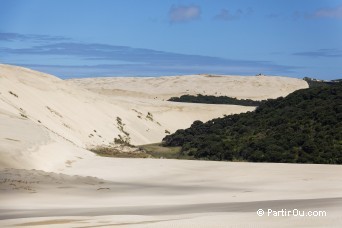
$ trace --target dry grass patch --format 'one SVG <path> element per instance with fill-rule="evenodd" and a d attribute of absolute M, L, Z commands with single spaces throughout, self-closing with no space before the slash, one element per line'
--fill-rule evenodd
<path fill-rule="evenodd" d="M 89 150 L 100 156 L 109 157 L 128 158 L 147 158 L 152 157 L 144 151 L 142 150 L 137 149 L 130 151 L 125 151 L 117 148 L 109 147 L 96 147 Z"/>

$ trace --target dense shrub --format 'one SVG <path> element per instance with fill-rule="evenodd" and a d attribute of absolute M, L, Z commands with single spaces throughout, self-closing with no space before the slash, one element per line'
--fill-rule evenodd
<path fill-rule="evenodd" d="M 285 98 L 280 98 L 264 102 L 253 112 L 231 115 L 209 121 L 205 123 L 196 120 L 189 129 L 179 130 L 163 139 L 163 146 L 182 146 L 182 154 L 187 154 L 196 159 L 225 160 L 244 160 L 256 162 L 277 162 L 300 163 L 319 163 L 342 164 L 342 83 L 336 83 L 332 85 L 324 85 L 296 91 Z"/>
<path fill-rule="evenodd" d="M 169 101 L 179 102 L 196 103 L 217 104 L 229 104 L 234 105 L 253 106 L 257 106 L 264 102 L 265 101 L 257 101 L 249 99 L 240 99 L 224 96 L 220 96 L 204 95 L 198 94 L 197 96 L 191 95 L 183 95 L 180 97 L 173 97 L 168 100 Z"/>

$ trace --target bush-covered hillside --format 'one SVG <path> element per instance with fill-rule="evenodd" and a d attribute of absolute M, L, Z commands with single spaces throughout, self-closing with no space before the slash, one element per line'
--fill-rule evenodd
<path fill-rule="evenodd" d="M 340 79 L 333 80 L 329 81 L 314 79 L 315 78 L 304 77 L 303 80 L 305 80 L 308 84 L 310 88 L 314 87 L 318 87 L 326 85 L 332 85 L 340 83 L 342 80 Z"/>
<path fill-rule="evenodd" d="M 284 98 L 280 98 L 262 103 L 254 112 L 231 115 L 221 118 L 214 119 L 205 123 L 196 120 L 190 128 L 178 131 L 171 135 L 166 136 L 163 140 L 163 146 L 182 146 L 182 153 L 197 159 L 222 160 L 243 160 L 257 162 L 278 162 L 301 163 L 319 163 L 342 164 L 342 82 L 334 85 L 317 87 L 297 91 Z"/>
<path fill-rule="evenodd" d="M 183 95 L 180 97 L 173 97 L 168 100 L 169 101 L 179 102 L 196 103 L 217 104 L 228 104 L 235 105 L 252 106 L 256 106 L 260 105 L 260 104 L 265 101 L 257 101 L 249 99 L 238 99 L 230 97 L 224 96 L 220 96 L 204 95 L 198 94 L 197 96 L 191 95 Z"/>

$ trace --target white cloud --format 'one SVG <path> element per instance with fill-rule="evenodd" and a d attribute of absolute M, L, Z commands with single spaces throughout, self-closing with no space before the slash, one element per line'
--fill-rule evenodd
<path fill-rule="evenodd" d="M 216 19 L 228 21 L 233 20 L 239 19 L 243 13 L 240 9 L 238 10 L 234 13 L 230 13 L 230 11 L 226 9 L 222 9 L 215 17 Z"/>
<path fill-rule="evenodd" d="M 170 22 L 175 23 L 182 22 L 186 22 L 194 20 L 199 19 L 201 14 L 201 10 L 199 6 L 194 5 L 186 6 L 181 5 L 179 6 L 172 6 L 169 12 L 169 18 Z"/>
<path fill-rule="evenodd" d="M 342 5 L 341 5 L 334 8 L 323 8 L 316 11 L 312 14 L 313 17 L 318 18 L 333 18 L 342 19 Z"/>
<path fill-rule="evenodd" d="M 235 20 L 239 19 L 244 16 L 247 16 L 253 14 L 253 9 L 251 8 L 247 8 L 246 10 L 238 9 L 234 12 L 233 13 L 227 9 L 221 9 L 221 10 L 215 17 L 215 19 L 227 21 Z"/>

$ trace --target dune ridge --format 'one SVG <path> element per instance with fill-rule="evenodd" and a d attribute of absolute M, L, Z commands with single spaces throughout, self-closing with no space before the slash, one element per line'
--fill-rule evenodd
<path fill-rule="evenodd" d="M 69 82 L 99 93 L 107 95 L 120 96 L 126 96 L 164 99 L 168 99 L 175 96 L 179 96 L 187 94 L 194 95 L 198 94 L 235 97 L 239 99 L 247 99 L 262 100 L 271 98 L 275 98 L 286 95 L 296 90 L 308 87 L 307 83 L 303 80 L 295 78 L 276 76 L 248 76 L 226 75 L 213 75 L 204 74 L 200 75 L 167 76 L 157 77 L 104 77 L 75 79 L 67 80 Z"/>

